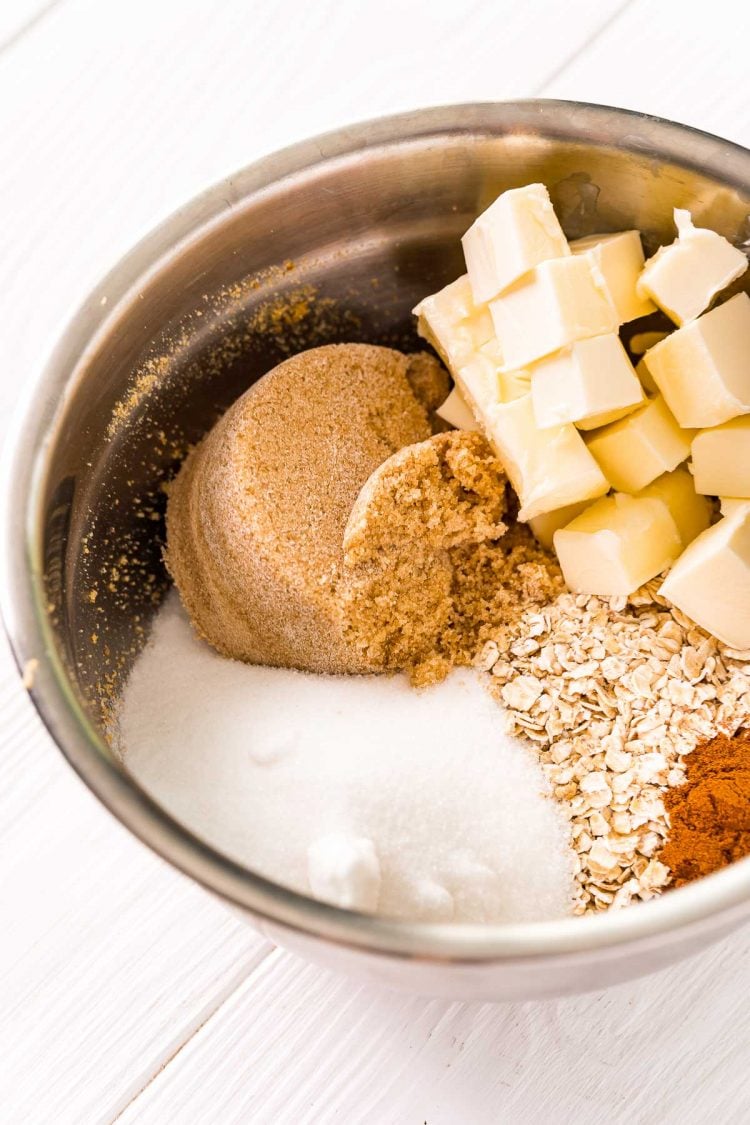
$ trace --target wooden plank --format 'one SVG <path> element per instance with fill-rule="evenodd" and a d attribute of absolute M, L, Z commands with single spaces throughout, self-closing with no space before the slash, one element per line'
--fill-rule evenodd
<path fill-rule="evenodd" d="M 0 52 L 18 43 L 24 36 L 31 33 L 50 11 L 65 0 L 5 0 L 0 7 Z"/>
<path fill-rule="evenodd" d="M 14 220 L 3 228 L 4 285 L 0 288 L 0 314 L 6 329 L 0 336 L 0 370 L 14 372 L 14 378 L 0 381 L 0 410 L 12 400 L 19 376 L 35 371 L 68 314 L 100 276 L 148 229 L 200 189 L 264 153 L 341 123 L 431 103 L 511 97 L 532 89 L 618 8 L 614 0 L 579 0 L 574 19 L 566 7 L 542 1 L 432 5 L 428 14 L 421 5 L 378 3 L 300 5 L 292 12 L 282 5 L 225 0 L 212 5 L 209 17 L 201 0 L 105 5 L 92 0 L 67 0 L 41 23 L 32 36 L 0 59 L 0 206 Z"/>
<path fill-rule="evenodd" d="M 149 855 L 103 811 L 57 757 L 20 690 L 6 654 L 0 660 L 5 785 L 0 792 L 0 843 L 3 919 L 0 935 L 0 1103 L 9 1121 L 109 1121 L 124 1107 L 127 1121 L 422 1121 L 544 1120 L 551 1105 L 559 1119 L 609 1120 L 676 1121 L 696 1110 L 741 1120 L 748 1105 L 741 1078 L 748 1028 L 736 981 L 749 971 L 746 935 L 661 977 L 599 996 L 545 1005 L 448 1005 L 364 990 L 294 960 L 269 948 L 214 901 Z M 144 231 L 205 185 L 265 152 L 347 121 L 426 104 L 543 93 L 627 104 L 684 118 L 746 141 L 749 110 L 740 97 L 742 35 L 727 36 L 727 12 L 696 29 L 675 19 L 676 6 L 582 0 L 572 9 L 544 0 L 408 5 L 386 2 L 289 6 L 221 0 L 209 9 L 198 0 L 103 5 L 91 0 L 66 0 L 0 56 L 0 200 L 4 213 L 0 351 L 0 414 L 4 416 L 67 316 L 92 284 Z"/>
<path fill-rule="evenodd" d="M 353 986 L 278 951 L 267 958 L 122 1116 L 122 1125 L 160 1125 L 164 1122 L 272 1122 L 276 1125 L 324 1125 L 329 1122 L 427 1122 L 431 1125 L 574 1121 L 582 1125 L 689 1122 L 746 1120 L 750 1105 L 746 1068 L 750 1021 L 743 990 L 736 985 L 750 973 L 750 932 L 746 930 L 710 952 L 658 975 L 600 993 L 554 1001 L 504 1005 L 445 1003 Z"/>
<path fill-rule="evenodd" d="M 110 817 L 63 762 L 15 680 L 8 653 L 3 646 L 0 673 L 2 683 L 4 784 L 0 789 L 0 887 L 2 922 L 0 937 L 0 1118 L 9 1121 L 82 1123 L 127 1103 L 272 947 L 221 905 L 153 856 Z"/>
<path fill-rule="evenodd" d="M 747 67 L 747 41 L 750 22 L 745 8 L 723 0 L 700 10 L 672 0 L 655 4 L 647 0 L 634 0 L 568 67 L 539 88 L 543 96 L 573 98 L 633 109 L 687 123 L 746 145 L 750 142 L 750 102 L 744 93 Z"/>

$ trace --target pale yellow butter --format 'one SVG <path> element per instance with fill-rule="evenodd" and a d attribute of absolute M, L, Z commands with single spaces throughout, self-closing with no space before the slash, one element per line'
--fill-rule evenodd
<path fill-rule="evenodd" d="M 728 645 L 743 650 L 750 648 L 750 506 L 738 508 L 698 536 L 679 558 L 661 586 L 660 593 L 700 626 Z"/>
<path fill-rule="evenodd" d="M 585 254 L 601 273 L 621 324 L 625 323 L 654 312 L 656 307 L 650 299 L 637 293 L 637 286 L 644 263 L 644 256 L 640 234 L 636 229 L 612 234 L 596 234 L 570 242 L 570 249 L 573 254 Z"/>
<path fill-rule="evenodd" d="M 701 428 L 718 425 L 736 416 L 750 412 L 750 298 L 742 292 L 697 319 L 672 333 L 648 352 L 645 357 L 649 371 L 679 424 L 687 428 Z"/>
<path fill-rule="evenodd" d="M 637 493 L 663 473 L 673 470 L 688 457 L 693 431 L 682 430 L 677 424 L 662 397 L 658 396 L 648 401 L 625 418 L 586 436 L 587 446 L 613 487 L 622 492 Z"/>
<path fill-rule="evenodd" d="M 617 334 L 607 334 L 575 342 L 568 348 L 541 359 L 531 367 L 531 390 L 535 419 L 540 429 L 573 421 L 582 429 L 595 427 L 627 414 L 645 399 L 641 384 Z"/>
<path fill-rule="evenodd" d="M 417 332 L 432 345 L 450 369 L 477 351 L 494 336 L 493 323 L 487 306 L 476 306 L 473 300 L 468 277 L 464 275 L 436 293 L 424 298 L 412 311 L 418 317 Z"/>
<path fill-rule="evenodd" d="M 639 361 L 635 369 L 636 373 L 640 380 L 644 390 L 651 394 L 658 394 L 659 390 L 649 370 L 646 357 L 644 355 Z"/>
<path fill-rule="evenodd" d="M 703 496 L 696 493 L 691 474 L 686 468 L 679 468 L 671 472 L 663 474 L 637 494 L 639 496 L 664 501 L 677 527 L 684 548 L 699 534 L 709 526 L 712 514 L 712 504 Z"/>
<path fill-rule="evenodd" d="M 532 518 L 528 522 L 533 534 L 540 544 L 549 550 L 553 550 L 553 538 L 556 531 L 565 526 L 588 507 L 591 501 L 582 501 Z"/>
<path fill-rule="evenodd" d="M 484 303 L 495 297 L 542 261 L 570 255 L 570 248 L 555 213 L 546 188 L 541 184 L 531 184 L 524 187 L 505 191 L 474 222 L 461 240 L 475 302 Z"/>
<path fill-rule="evenodd" d="M 501 369 L 498 364 L 480 352 L 472 353 L 468 358 L 461 361 L 452 369 L 456 383 L 465 401 L 480 420 L 489 407 L 504 401 Z"/>
<path fill-rule="evenodd" d="M 661 572 L 677 558 L 683 548 L 680 535 L 667 506 L 662 500 L 616 493 L 595 502 L 565 527 L 554 533 L 554 545 L 567 586 L 574 592 L 607 596 L 628 595 Z"/>
<path fill-rule="evenodd" d="M 699 431 L 693 439 L 691 450 L 695 490 L 705 495 L 719 495 L 740 498 L 750 498 L 750 415 L 734 419 L 721 425 Z"/>
<path fill-rule="evenodd" d="M 531 373 L 529 369 L 517 369 L 513 370 L 504 370 L 500 372 L 500 378 L 503 402 L 510 402 L 529 393 L 531 389 Z"/>
<path fill-rule="evenodd" d="M 741 509 L 750 511 L 750 500 L 739 498 L 720 497 L 720 511 L 723 516 L 728 516 Z"/>
<path fill-rule="evenodd" d="M 488 437 L 505 468 L 512 485 L 518 494 L 521 507 L 519 518 L 525 521 L 568 505 L 598 497 L 607 491 L 608 483 L 573 424 L 541 430 L 535 424 L 530 393 L 513 401 L 489 407 L 482 419 Z"/>
<path fill-rule="evenodd" d="M 489 303 L 496 334 L 503 351 L 505 367 L 520 368 L 581 339 L 617 331 L 619 324 L 616 312 L 599 272 L 593 268 L 586 255 L 578 255 L 543 262 L 521 280 Z"/>
<path fill-rule="evenodd" d="M 654 256 L 646 262 L 637 286 L 638 292 L 643 298 L 650 298 L 678 325 L 682 325 L 698 316 L 707 308 L 714 296 L 745 272 L 749 263 L 744 253 L 715 231 L 694 227 L 689 211 L 675 209 L 674 215 L 679 237 L 669 246 L 660 248 Z"/>
<path fill-rule="evenodd" d="M 475 418 L 473 413 L 464 399 L 457 385 L 452 390 L 444 402 L 437 408 L 436 413 L 446 422 L 458 429 L 476 431 L 481 429 Z"/>
<path fill-rule="evenodd" d="M 497 338 L 494 337 L 479 349 L 481 356 L 486 357 L 492 361 L 499 371 L 500 393 L 500 401 L 509 402 L 530 392 L 531 386 L 531 371 L 525 368 L 513 369 L 505 369 L 503 360 L 502 349 Z"/>

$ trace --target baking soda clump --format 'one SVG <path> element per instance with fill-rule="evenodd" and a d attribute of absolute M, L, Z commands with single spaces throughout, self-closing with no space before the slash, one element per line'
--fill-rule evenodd
<path fill-rule="evenodd" d="M 204 840 L 259 874 L 298 891 L 395 918 L 440 921 L 513 922 L 558 918 L 571 911 L 574 879 L 566 816 L 550 795 L 534 751 L 504 733 L 504 714 L 486 693 L 475 671 L 455 671 L 441 685 L 415 692 L 404 676 L 323 676 L 239 663 L 221 657 L 195 636 L 175 594 L 170 596 L 156 619 L 150 641 L 135 664 L 121 702 L 117 740 L 127 769 L 160 804 Z"/>

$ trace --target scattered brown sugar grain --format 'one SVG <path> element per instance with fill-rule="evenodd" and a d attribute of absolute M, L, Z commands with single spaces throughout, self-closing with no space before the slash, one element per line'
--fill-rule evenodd
<path fill-rule="evenodd" d="M 345 634 L 370 662 L 391 670 L 410 666 L 433 654 L 453 615 L 456 587 L 453 553 L 458 548 L 497 540 L 505 534 L 506 475 L 486 440 L 477 433 L 451 431 L 406 448 L 393 455 L 371 475 L 356 500 L 344 533 L 344 579 L 341 588 Z"/>
<path fill-rule="evenodd" d="M 360 489 L 375 468 L 403 446 L 428 439 L 431 432 L 427 412 L 411 388 L 410 375 L 416 364 L 420 392 L 430 405 L 444 377 L 438 361 L 431 357 L 416 359 L 386 348 L 349 343 L 304 351 L 281 364 L 248 390 L 228 411 L 187 460 L 169 492 L 166 563 L 197 631 L 223 654 L 243 661 L 337 673 L 376 671 L 380 666 L 345 638 L 341 629 L 338 594 L 344 529 Z"/>
<path fill-rule="evenodd" d="M 670 822 L 669 837 L 659 859 L 671 870 L 673 885 L 678 886 L 713 872 L 750 853 L 750 731 L 743 730 L 732 738 L 720 735 L 698 747 L 685 757 L 686 778 L 683 784 L 667 792 L 664 799 Z"/>

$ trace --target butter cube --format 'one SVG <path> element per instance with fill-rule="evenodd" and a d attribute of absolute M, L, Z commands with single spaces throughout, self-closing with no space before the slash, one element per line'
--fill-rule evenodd
<path fill-rule="evenodd" d="M 481 429 L 458 388 L 454 386 L 447 398 L 435 412 L 444 420 L 457 429 L 476 431 Z"/>
<path fill-rule="evenodd" d="M 746 500 L 741 498 L 736 498 L 720 497 L 720 511 L 723 516 L 728 516 L 741 509 L 750 511 L 750 500 Z"/>
<path fill-rule="evenodd" d="M 531 373 L 530 369 L 523 369 L 507 370 L 501 371 L 500 378 L 503 402 L 511 402 L 530 393 L 531 387 Z"/>
<path fill-rule="evenodd" d="M 636 495 L 659 500 L 665 503 L 677 527 L 684 548 L 710 525 L 712 513 L 712 504 L 703 496 L 696 494 L 692 476 L 686 468 L 679 468 L 671 472 L 663 474 Z"/>
<path fill-rule="evenodd" d="M 645 391 L 651 394 L 659 394 L 658 388 L 648 367 L 646 356 L 643 356 L 636 366 L 635 370 Z"/>
<path fill-rule="evenodd" d="M 554 533 L 554 545 L 567 586 L 573 592 L 609 596 L 628 595 L 669 566 L 680 554 L 683 546 L 676 525 L 666 505 L 661 500 L 616 493 L 595 502 L 565 527 Z"/>
<path fill-rule="evenodd" d="M 699 535 L 679 558 L 661 586 L 660 593 L 700 626 L 726 644 L 738 649 L 750 649 L 750 507 L 739 508 Z"/>
<path fill-rule="evenodd" d="M 496 335 L 502 347 L 506 368 L 520 368 L 578 340 L 617 331 L 619 324 L 617 315 L 600 274 L 593 268 L 585 254 L 543 262 L 489 304 Z"/>
<path fill-rule="evenodd" d="M 502 373 L 499 366 L 480 351 L 461 361 L 453 368 L 454 378 L 464 400 L 476 416 L 481 418 L 484 412 L 491 406 L 503 401 Z"/>
<path fill-rule="evenodd" d="M 693 432 L 680 429 L 661 396 L 648 401 L 625 418 L 586 436 L 587 446 L 613 487 L 619 492 L 637 493 L 663 473 L 673 470 L 688 457 Z"/>
<path fill-rule="evenodd" d="M 419 334 L 433 346 L 448 367 L 452 369 L 456 364 L 476 351 L 495 334 L 488 308 L 475 305 L 467 275 L 463 275 L 436 293 L 425 298 L 412 310 L 418 319 L 417 329 Z"/>
<path fill-rule="evenodd" d="M 706 495 L 718 495 L 750 499 L 750 416 L 737 418 L 718 426 L 702 430 L 695 435 L 691 446 L 694 486 L 697 492 Z"/>
<path fill-rule="evenodd" d="M 750 299 L 744 292 L 669 335 L 646 354 L 648 369 L 680 426 L 688 428 L 701 428 L 718 425 L 736 416 L 750 412 Z"/>
<path fill-rule="evenodd" d="M 589 506 L 590 501 L 583 501 L 534 517 L 528 521 L 530 529 L 539 543 L 549 550 L 553 550 L 553 538 L 556 531 L 569 523 Z"/>
<path fill-rule="evenodd" d="M 499 378 L 502 402 L 508 402 L 529 393 L 531 389 L 531 371 L 525 368 L 515 369 L 505 369 L 503 363 L 502 350 L 495 336 L 493 339 L 480 348 L 480 354 L 492 360 L 499 372 Z"/>
<path fill-rule="evenodd" d="M 608 334 L 575 342 L 568 348 L 540 360 L 531 368 L 531 393 L 536 422 L 541 429 L 574 421 L 583 430 L 627 414 L 644 400 L 643 389 L 617 334 Z"/>
<path fill-rule="evenodd" d="M 495 344 L 491 343 L 481 348 L 467 360 L 463 360 L 454 368 L 454 376 L 467 403 L 474 404 L 474 411 L 479 414 L 489 406 L 502 402 L 508 402 L 529 393 L 531 382 L 530 372 L 524 369 L 516 370 L 504 370 L 496 358 L 498 350 Z"/>
<path fill-rule="evenodd" d="M 655 305 L 646 297 L 637 293 L 637 286 L 644 264 L 644 256 L 640 234 L 636 229 L 612 234 L 596 234 L 570 242 L 570 249 L 573 254 L 585 254 L 601 272 L 621 324 L 655 312 Z"/>
<path fill-rule="evenodd" d="M 608 483 L 575 427 L 569 424 L 542 431 L 536 426 L 530 394 L 513 401 L 490 407 L 483 417 L 486 434 L 503 464 L 520 501 L 519 519 L 524 521 L 571 504 L 596 498 L 607 491 Z"/>
<path fill-rule="evenodd" d="M 481 304 L 495 297 L 542 261 L 570 255 L 568 243 L 553 209 L 547 190 L 542 184 L 532 184 L 521 188 L 508 190 L 500 195 L 491 206 L 480 215 L 461 239 L 475 303 Z"/>
<path fill-rule="evenodd" d="M 674 215 L 679 237 L 671 245 L 661 248 L 646 263 L 638 283 L 638 293 L 644 298 L 650 298 L 679 326 L 697 317 L 707 308 L 714 296 L 745 272 L 749 263 L 744 253 L 715 231 L 694 227 L 689 211 L 675 209 Z"/>

